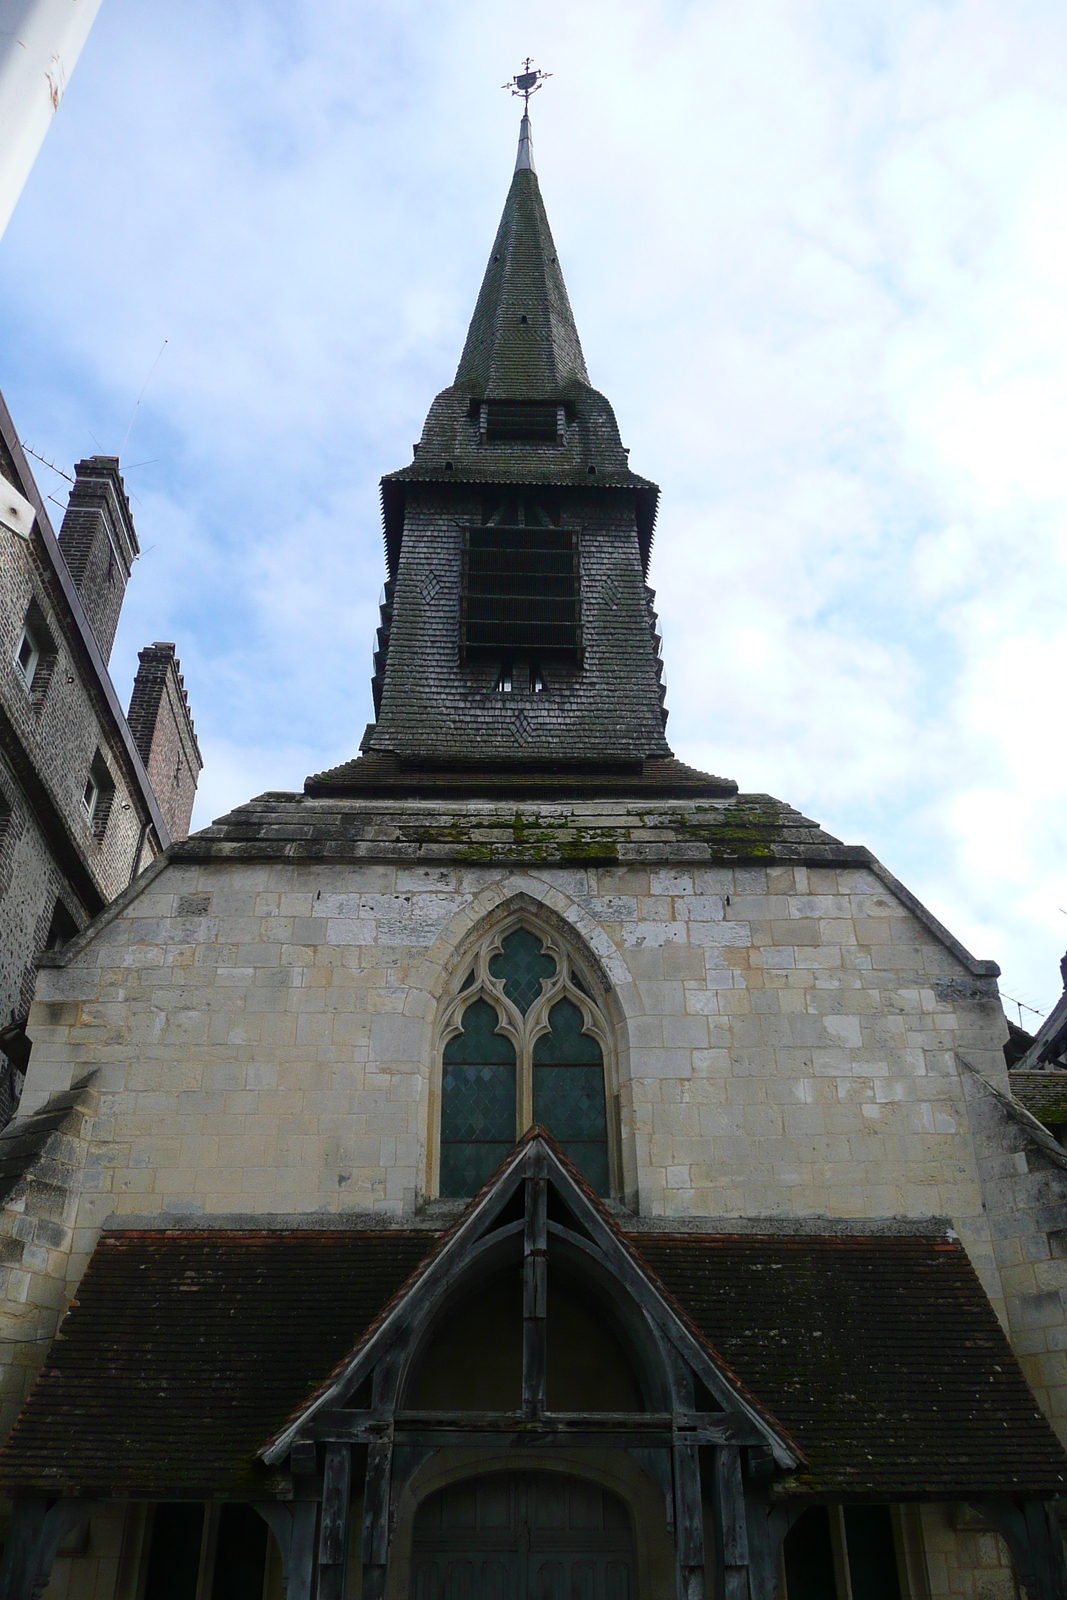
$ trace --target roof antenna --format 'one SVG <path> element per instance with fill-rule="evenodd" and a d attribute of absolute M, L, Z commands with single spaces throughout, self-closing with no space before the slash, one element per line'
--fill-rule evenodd
<path fill-rule="evenodd" d="M 158 354 L 154 361 L 133 409 L 129 422 L 118 453 L 118 458 L 120 459 L 138 410 L 151 378 L 169 340 L 165 338 Z"/>

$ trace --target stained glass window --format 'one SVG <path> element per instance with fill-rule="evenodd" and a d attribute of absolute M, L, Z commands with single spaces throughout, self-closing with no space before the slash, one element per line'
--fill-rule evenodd
<path fill-rule="evenodd" d="M 541 979 L 555 977 L 557 965 L 553 958 L 543 953 L 542 940 L 526 929 L 520 927 L 503 939 L 501 951 L 492 957 L 489 964 L 490 975 L 503 983 L 504 992 L 524 1016 L 541 992 Z"/>
<path fill-rule="evenodd" d="M 533 1049 L 533 1118 L 552 1135 L 597 1193 L 605 1196 L 609 1191 L 603 1057 L 599 1043 L 589 1034 L 583 1032 L 584 1022 L 581 1011 L 568 999 L 561 999 L 548 1014 L 551 1032 L 538 1038 Z"/>
<path fill-rule="evenodd" d="M 477 1192 L 508 1153 L 516 1138 L 516 1055 L 512 1042 L 497 1030 L 500 1022 L 495 1008 L 481 998 L 467 1007 L 462 1016 L 462 1033 L 450 1039 L 444 1049 L 442 1074 L 440 1192 L 446 1198 L 468 1197 Z"/>
<path fill-rule="evenodd" d="M 592 1029 L 598 1027 L 588 985 L 580 983 L 569 956 L 550 935 L 513 925 L 496 948 L 487 940 L 455 994 L 450 1022 L 458 1016 L 461 1032 L 450 1037 L 443 1051 L 441 1101 L 439 1194 L 445 1198 L 467 1198 L 477 1192 L 512 1148 L 518 1134 L 533 1121 L 545 1127 L 599 1195 L 610 1194 L 604 1053 Z"/>

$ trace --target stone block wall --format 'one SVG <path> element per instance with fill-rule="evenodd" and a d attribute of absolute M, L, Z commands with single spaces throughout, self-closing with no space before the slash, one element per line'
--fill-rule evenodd
<path fill-rule="evenodd" d="M 426 1191 L 435 1010 L 456 950 L 494 909 L 520 892 L 552 908 L 596 954 L 614 984 L 625 1191 L 644 1214 L 664 1216 L 953 1217 L 996 1303 L 1000 1299 L 957 1049 L 1003 1079 L 1003 1018 L 994 999 L 959 980 L 959 962 L 869 871 L 852 868 L 546 868 L 537 872 L 446 866 L 188 863 L 171 864 L 64 966 L 43 969 L 30 1029 L 35 1044 L 25 1101 L 29 1109 L 94 1065 L 103 1096 L 82 1218 L 112 1211 L 411 1210 Z"/>
<path fill-rule="evenodd" d="M 27 1124 L 13 1123 L 0 1136 L 0 1191 L 4 1196 L 0 1209 L 0 1436 L 6 1437 L 31 1386 L 69 1300 L 68 1267 L 91 1128 L 99 1100 L 90 1085 L 61 1098 L 60 1103 Z M 12 1165 L 22 1173 L 13 1184 L 6 1174 Z"/>

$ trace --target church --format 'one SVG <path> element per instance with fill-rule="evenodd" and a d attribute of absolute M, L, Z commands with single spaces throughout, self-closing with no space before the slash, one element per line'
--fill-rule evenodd
<path fill-rule="evenodd" d="M 973 957 L 867 849 L 842 843 L 784 802 L 689 768 L 671 754 L 650 561 L 660 490 L 631 468 L 611 405 L 591 384 L 535 170 L 527 109 L 514 174 L 454 380 L 432 403 L 412 461 L 381 480 L 387 577 L 374 663 L 374 717 L 353 760 L 308 778 L 302 793 L 267 792 L 161 854 L 65 947 L 41 957 L 20 1114 L 0 1136 L 0 1488 L 11 1501 L 0 1600 L 744 1600 L 1067 1600 L 1059 1511 L 1067 1498 L 1067 1152 L 1010 1092 L 996 963 Z"/>

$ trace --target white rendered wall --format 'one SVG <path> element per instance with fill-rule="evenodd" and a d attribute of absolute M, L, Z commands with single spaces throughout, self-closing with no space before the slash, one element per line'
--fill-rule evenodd
<path fill-rule="evenodd" d="M 100 5 L 100 0 L 0 0 L 0 235 L 6 228 Z"/>

